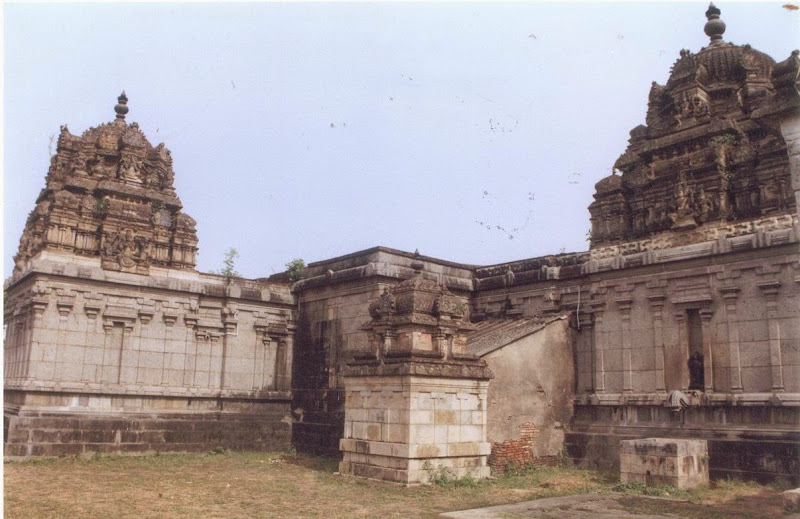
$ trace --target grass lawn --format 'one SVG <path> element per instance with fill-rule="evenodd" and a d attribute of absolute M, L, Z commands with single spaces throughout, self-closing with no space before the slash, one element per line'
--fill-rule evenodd
<path fill-rule="evenodd" d="M 327 458 L 258 453 L 209 453 L 130 457 L 56 458 L 4 464 L 4 510 L 6 518 L 190 518 L 323 517 L 327 519 L 351 517 L 436 517 L 440 512 L 524 501 L 537 498 L 589 492 L 624 492 L 632 510 L 648 513 L 676 513 L 683 517 L 781 517 L 779 489 L 737 482 L 718 484 L 709 489 L 688 492 L 671 489 L 648 489 L 635 485 L 619 485 L 612 475 L 568 468 L 538 468 L 486 481 L 444 481 L 431 486 L 411 487 L 336 475 L 337 462 Z M 680 502 L 635 498 L 642 493 L 665 495 L 685 500 Z"/>

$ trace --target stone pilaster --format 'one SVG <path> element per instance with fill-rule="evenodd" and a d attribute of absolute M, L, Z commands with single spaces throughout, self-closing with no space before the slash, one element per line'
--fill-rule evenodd
<path fill-rule="evenodd" d="M 725 302 L 725 314 L 727 327 L 730 377 L 730 390 L 734 393 L 741 393 L 743 390 L 741 372 L 741 359 L 739 335 L 737 309 L 737 301 L 740 289 L 734 286 L 726 286 L 719 290 Z"/>
<path fill-rule="evenodd" d="M 620 298 L 615 301 L 620 312 L 621 322 L 622 352 L 623 393 L 629 393 L 633 392 L 633 383 L 632 379 L 633 375 L 630 322 L 632 298 L 628 297 Z"/>
<path fill-rule="evenodd" d="M 666 297 L 663 293 L 647 296 L 651 306 L 653 318 L 653 341 L 654 357 L 656 376 L 656 390 L 660 392 L 666 391 L 665 372 L 665 351 L 662 312 Z"/>
<path fill-rule="evenodd" d="M 686 361 L 689 357 L 689 335 L 686 311 L 680 310 L 674 314 L 676 322 L 678 326 L 678 331 L 676 348 L 678 349 L 680 358 L 685 360 L 680 364 L 680 383 L 682 392 L 688 391 L 690 379 Z"/>
<path fill-rule="evenodd" d="M 604 351 L 605 345 L 603 327 L 604 309 L 601 305 L 594 308 L 594 338 L 593 342 L 595 350 L 595 393 L 605 393 L 605 372 Z"/>
<path fill-rule="evenodd" d="M 587 343 L 587 351 L 589 355 L 590 369 L 590 375 L 589 379 L 590 387 L 585 389 L 589 392 L 594 392 L 597 386 L 596 375 L 596 354 L 595 350 L 596 346 L 595 342 L 594 323 L 591 314 L 580 314 L 579 321 L 579 328 L 585 335 Z"/>
<path fill-rule="evenodd" d="M 784 388 L 780 328 L 780 324 L 777 318 L 778 310 L 777 298 L 780 287 L 780 283 L 776 281 L 772 281 L 758 284 L 759 289 L 766 302 L 766 308 L 768 324 L 769 342 L 771 375 L 772 379 L 772 392 L 783 392 Z"/>

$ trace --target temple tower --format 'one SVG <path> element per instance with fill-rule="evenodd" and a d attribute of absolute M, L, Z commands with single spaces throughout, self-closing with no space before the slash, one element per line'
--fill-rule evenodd
<path fill-rule="evenodd" d="M 177 451 L 203 450 L 217 446 L 248 449 L 286 447 L 290 438 L 289 404 L 294 301 L 286 284 L 254 281 L 201 273 L 194 268 L 197 251 L 196 222 L 184 212 L 174 189 L 173 159 L 164 144 L 152 146 L 136 123 L 126 123 L 128 97 L 122 92 L 115 107 L 115 120 L 75 136 L 63 125 L 45 182 L 21 237 L 12 278 L 5 283 L 4 407 L 5 453 L 9 457 L 107 452 Z"/>

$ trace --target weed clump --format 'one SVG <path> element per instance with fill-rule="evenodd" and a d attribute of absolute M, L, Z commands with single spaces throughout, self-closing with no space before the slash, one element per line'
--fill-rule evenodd
<path fill-rule="evenodd" d="M 459 477 L 450 468 L 440 465 L 436 467 L 429 461 L 425 461 L 422 468 L 429 474 L 429 481 L 433 484 L 442 487 L 449 488 L 472 487 L 477 486 L 478 482 L 470 473 L 463 476 Z"/>

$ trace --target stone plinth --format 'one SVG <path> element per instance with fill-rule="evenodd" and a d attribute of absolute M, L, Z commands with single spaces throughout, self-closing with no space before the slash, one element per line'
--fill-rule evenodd
<path fill-rule="evenodd" d="M 658 438 L 621 441 L 620 466 L 620 479 L 622 483 L 631 482 L 645 483 L 649 486 L 667 485 L 682 489 L 692 488 L 708 484 L 709 480 L 707 441 L 703 440 Z"/>
<path fill-rule="evenodd" d="M 344 438 L 339 441 L 344 460 L 340 464 L 340 473 L 411 484 L 428 483 L 434 475 L 444 475 L 455 478 L 467 476 L 482 478 L 489 476 L 487 461 L 492 446 L 486 442 L 486 398 L 489 380 L 478 380 L 403 375 L 384 377 L 349 377 L 344 380 L 346 392 Z"/>

